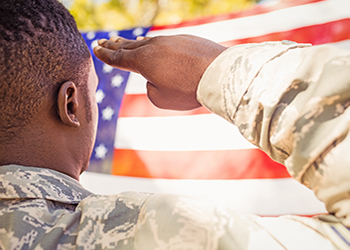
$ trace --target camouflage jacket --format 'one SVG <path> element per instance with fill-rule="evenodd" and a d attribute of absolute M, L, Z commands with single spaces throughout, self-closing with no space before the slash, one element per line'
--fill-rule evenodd
<path fill-rule="evenodd" d="M 182 196 L 162 194 L 146 194 L 130 192 L 113 195 L 94 195 L 87 191 L 75 179 L 53 170 L 13 165 L 0 167 L 0 249 L 163 249 L 337 249 L 350 249 L 350 232 L 336 220 L 341 219 L 345 224 L 349 211 L 349 186 L 346 149 L 348 124 L 347 99 L 349 85 L 349 52 L 323 46 L 307 48 L 303 45 L 276 43 L 266 44 L 236 46 L 226 51 L 215 60 L 205 73 L 198 88 L 198 99 L 211 110 L 237 125 L 245 136 L 268 153 L 275 159 L 285 164 L 292 175 L 298 180 L 313 189 L 318 197 L 325 202 L 329 211 L 336 213 L 337 217 L 324 218 L 327 223 L 315 219 L 290 216 L 275 218 L 261 218 L 257 216 L 237 214 L 223 207 Z"/>
<path fill-rule="evenodd" d="M 39 168 L 10 165 L 0 167 L 0 249 L 93 249 L 217 249 L 221 241 L 231 242 L 227 239 L 231 234 L 227 234 L 236 214 L 230 215 L 225 209 L 185 197 L 165 194 L 145 194 L 133 192 L 127 192 L 115 195 L 95 195 L 84 189 L 75 179 L 54 170 Z M 227 244 L 228 247 L 235 244 Z"/>
<path fill-rule="evenodd" d="M 181 196 L 165 194 L 145 194 L 133 192 L 128 192 L 115 195 L 94 195 L 87 191 L 74 179 L 64 174 L 48 169 L 11 165 L 0 167 L 0 250 L 25 249 L 47 250 L 56 249 L 70 249 L 87 250 L 91 249 L 146 250 L 189 250 L 274 249 L 278 250 L 293 249 L 297 250 L 322 249 L 332 250 L 339 249 L 350 249 L 347 244 L 350 240 L 350 233 L 341 223 L 325 223 L 319 220 L 294 216 L 286 216 L 274 218 L 238 214 L 224 207 L 197 199 Z"/>
<path fill-rule="evenodd" d="M 350 228 L 350 138 L 349 134 L 350 114 L 350 51 L 340 49 L 330 46 L 312 46 L 284 41 L 258 44 L 251 44 L 234 46 L 223 53 L 211 64 L 203 76 L 197 91 L 197 100 L 213 112 L 221 116 L 238 127 L 243 136 L 270 155 L 273 159 L 285 165 L 292 177 L 313 190 L 317 197 L 324 202 L 329 213 L 333 214 Z"/>

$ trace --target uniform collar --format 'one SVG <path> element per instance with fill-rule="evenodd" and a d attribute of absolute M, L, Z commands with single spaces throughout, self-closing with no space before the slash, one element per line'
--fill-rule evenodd
<path fill-rule="evenodd" d="M 79 182 L 68 175 L 49 169 L 34 167 L 28 167 L 15 165 L 0 166 L 0 199 L 29 198 L 39 198 L 52 200 L 72 204 L 77 204 L 83 199 L 92 194 L 92 193 L 83 188 Z"/>

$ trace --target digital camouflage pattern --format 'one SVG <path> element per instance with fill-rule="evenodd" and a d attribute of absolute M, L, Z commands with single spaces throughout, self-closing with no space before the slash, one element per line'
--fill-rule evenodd
<path fill-rule="evenodd" d="M 94 195 L 86 190 L 74 179 L 57 171 L 45 169 L 11 165 L 0 167 L 0 248 L 5 249 L 105 249 L 114 249 L 113 247 L 120 249 L 133 249 L 132 242 L 134 228 L 142 204 L 149 195 L 143 194 L 130 194 L 126 196 L 122 194 L 111 197 Z"/>
<path fill-rule="evenodd" d="M 344 249 L 345 243 L 335 232 L 348 230 L 339 223 L 325 223 L 318 220 L 293 216 L 284 216 L 277 218 L 263 218 L 252 215 L 244 215 L 233 212 L 226 208 L 188 197 L 165 194 L 146 194 L 131 192 L 123 193 L 116 195 L 94 195 L 84 189 L 77 181 L 66 175 L 49 169 L 11 165 L 0 167 L 0 249 L 105 249 L 199 249 L 207 250 L 222 249 L 278 249 L 322 249 L 337 249 L 333 244 L 338 244 L 338 249 Z M 350 232 L 341 232 L 346 236 Z M 332 226 L 338 231 L 333 231 Z"/>
<path fill-rule="evenodd" d="M 212 203 L 188 197 L 165 194 L 146 194 L 130 192 L 113 195 L 95 195 L 84 189 L 79 182 L 64 174 L 48 169 L 12 165 L 0 167 L 0 249 L 156 249 L 189 249 L 193 250 L 232 249 L 350 249 L 350 232 L 341 222 L 347 225 L 349 206 L 348 198 L 350 182 L 348 178 L 346 146 L 348 121 L 346 95 L 350 86 L 349 53 L 325 46 L 315 47 L 285 43 L 268 43 L 236 46 L 226 51 L 215 60 L 203 77 L 198 90 L 198 98 L 205 106 L 238 126 L 243 134 L 277 160 L 286 164 L 289 171 L 296 179 L 312 188 L 320 199 L 326 202 L 328 210 L 336 213 L 337 217 L 330 215 L 308 218 L 293 216 L 284 216 L 273 218 L 239 214 Z"/>
<path fill-rule="evenodd" d="M 350 228 L 350 138 L 349 134 L 350 114 L 350 51 L 340 49 L 327 45 L 312 47 L 306 44 L 298 44 L 287 41 L 252 44 L 235 46 L 227 50 L 218 57 L 206 71 L 198 88 L 197 95 L 199 101 L 210 110 L 236 125 L 245 137 L 268 154 L 275 160 L 285 165 L 290 174 L 297 180 L 314 191 L 317 197 L 325 203 L 327 210 L 346 226 Z"/>

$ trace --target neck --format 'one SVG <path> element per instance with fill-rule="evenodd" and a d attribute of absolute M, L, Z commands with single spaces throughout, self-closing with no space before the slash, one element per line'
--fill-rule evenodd
<path fill-rule="evenodd" d="M 49 133 L 50 135 L 42 131 L 39 134 L 38 130 L 25 133 L 31 136 L 24 135 L 10 143 L 4 144 L 0 144 L 0 165 L 6 165 L 13 164 L 25 166 L 46 168 L 55 170 L 68 175 L 77 180 L 79 180 L 79 176 L 81 173 L 81 162 L 77 162 L 76 157 L 71 153 L 70 146 L 65 141 L 65 137 L 58 134 Z"/>

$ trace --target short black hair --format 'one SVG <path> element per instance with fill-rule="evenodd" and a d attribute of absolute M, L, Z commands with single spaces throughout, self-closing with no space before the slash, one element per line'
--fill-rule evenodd
<path fill-rule="evenodd" d="M 66 8 L 56 0 L 5 0 L 0 5 L 0 140 L 9 139 L 28 124 L 35 113 L 39 111 L 45 96 L 50 95 L 54 98 L 60 87 L 65 81 L 72 81 L 82 88 L 86 88 L 86 81 L 88 76 L 91 56 L 88 48 L 77 28 L 75 20 Z"/>

